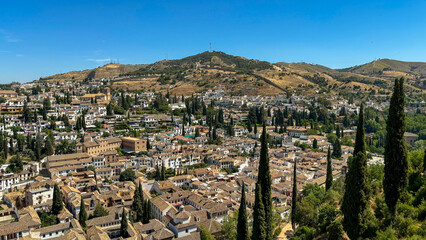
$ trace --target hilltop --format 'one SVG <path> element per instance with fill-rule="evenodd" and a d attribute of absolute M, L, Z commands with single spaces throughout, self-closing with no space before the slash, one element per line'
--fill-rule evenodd
<path fill-rule="evenodd" d="M 140 68 L 145 65 L 140 64 L 134 65 L 128 65 L 112 63 L 94 69 L 90 69 L 79 71 L 73 71 L 66 73 L 56 74 L 51 76 L 45 77 L 40 77 L 39 81 L 82 81 L 86 79 L 91 80 L 89 79 L 93 79 L 112 78 L 117 77 L 121 74 L 136 70 Z"/>
<path fill-rule="evenodd" d="M 215 51 L 211 52 L 205 52 L 180 59 L 159 61 L 151 64 L 128 65 L 118 64 L 109 64 L 91 70 L 77 71 L 39 78 L 43 81 L 80 81 L 107 78 L 111 79 L 111 87 L 133 90 L 143 89 L 147 90 L 166 91 L 187 95 L 197 92 L 220 88 L 228 90 L 233 94 L 271 95 L 285 93 L 294 90 L 301 91 L 307 94 L 313 94 L 319 90 L 323 92 L 340 92 L 345 91 L 388 94 L 395 78 L 404 76 L 407 80 L 407 90 L 415 94 L 422 94 L 426 87 L 424 83 L 426 76 L 426 63 L 418 62 L 405 62 L 387 59 L 378 60 L 366 64 L 343 69 L 333 69 L 322 65 L 303 63 L 288 63 L 282 62 L 274 63 L 230 55 L 223 52 Z"/>

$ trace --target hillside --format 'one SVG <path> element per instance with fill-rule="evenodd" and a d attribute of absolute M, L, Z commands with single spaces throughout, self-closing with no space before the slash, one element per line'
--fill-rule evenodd
<path fill-rule="evenodd" d="M 93 79 L 112 78 L 117 77 L 121 74 L 136 70 L 144 66 L 140 64 L 138 65 L 134 65 L 112 64 L 107 64 L 98 68 L 79 71 L 73 71 L 66 73 L 58 74 L 46 77 L 40 77 L 40 81 L 82 81 L 86 79 Z"/>
<path fill-rule="evenodd" d="M 110 64 L 91 70 L 77 71 L 39 78 L 43 81 L 80 81 L 94 79 L 111 78 L 111 87 L 132 90 L 142 90 L 169 91 L 173 93 L 188 95 L 197 92 L 220 88 L 228 91 L 232 94 L 265 95 L 285 94 L 293 90 L 305 94 L 315 94 L 320 90 L 324 92 L 342 92 L 384 94 L 388 94 L 393 84 L 393 78 L 404 76 L 407 80 L 407 91 L 417 95 L 423 94 L 426 87 L 425 83 L 426 63 L 414 63 L 385 59 L 346 69 L 333 69 L 320 65 L 304 63 L 289 63 L 279 62 L 274 64 L 264 61 L 249 59 L 243 57 L 230 55 L 222 52 L 213 51 L 202 53 L 176 60 L 166 60 L 144 65 L 132 65 Z"/>
<path fill-rule="evenodd" d="M 343 69 L 339 69 L 339 71 L 344 72 L 349 72 L 363 74 L 367 75 L 380 74 L 384 71 L 394 71 L 401 72 L 418 75 L 422 75 L 426 77 L 426 62 L 407 62 L 390 59 L 379 59 L 365 64 Z"/>

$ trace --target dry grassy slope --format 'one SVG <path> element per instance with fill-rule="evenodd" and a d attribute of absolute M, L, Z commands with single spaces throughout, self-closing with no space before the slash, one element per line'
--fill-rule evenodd
<path fill-rule="evenodd" d="M 252 76 L 245 74 L 216 69 L 202 69 L 198 70 L 192 69 L 191 71 L 186 73 L 185 81 L 179 81 L 174 84 L 162 84 L 157 81 L 157 78 L 151 78 L 139 77 L 114 81 L 112 86 L 115 88 L 121 88 L 133 90 L 134 89 L 138 89 L 153 90 L 163 92 L 169 91 L 173 94 L 182 95 L 190 95 L 195 92 L 199 92 L 211 89 L 211 90 L 220 88 L 231 91 L 231 93 L 238 95 L 255 95 L 259 94 L 264 95 L 274 95 L 284 92 L 279 89 Z"/>
<path fill-rule="evenodd" d="M 222 88 L 230 91 L 234 94 L 243 95 L 273 95 L 286 92 L 286 90 L 303 89 L 303 93 L 313 92 L 320 87 L 331 88 L 334 93 L 342 89 L 351 90 L 354 86 L 361 87 L 360 91 L 373 89 L 391 91 L 394 77 L 403 76 L 407 78 L 407 89 L 419 91 L 419 73 L 410 73 L 404 72 L 409 64 L 411 71 L 423 72 L 423 67 L 426 63 L 408 63 L 386 59 L 351 68 L 340 70 L 331 69 L 325 66 L 302 63 L 285 63 L 281 62 L 273 64 L 267 62 L 247 59 L 242 57 L 234 56 L 221 52 L 204 52 L 199 54 L 176 60 L 165 60 L 147 65 L 130 65 L 110 64 L 91 70 L 77 71 L 41 78 L 41 80 L 54 81 L 81 81 L 89 77 L 95 79 L 120 77 L 113 80 L 112 87 L 133 90 L 139 89 L 161 91 L 169 91 L 173 93 L 186 95 L 211 89 Z M 166 74 L 172 77 L 163 84 L 157 81 L 159 74 Z M 175 81 L 178 72 L 184 76 L 184 80 Z M 377 69 L 382 69 L 379 74 L 374 74 Z M 197 65 L 202 69 L 193 69 Z"/>
<path fill-rule="evenodd" d="M 364 74 L 368 75 L 379 74 L 383 71 L 394 71 L 413 74 L 418 75 L 426 75 L 426 62 L 407 62 L 390 59 L 378 59 L 380 60 L 373 61 L 369 63 L 348 68 L 344 69 L 340 69 L 339 71 L 346 72 L 350 72 Z"/>
<path fill-rule="evenodd" d="M 67 73 L 59 74 L 47 77 L 41 77 L 40 80 L 45 81 L 74 81 L 72 80 L 78 81 L 82 81 L 90 75 L 94 79 L 111 78 L 119 76 L 121 74 L 129 72 L 134 71 L 140 68 L 145 65 L 134 65 L 112 64 L 107 64 L 98 68 L 79 71 L 72 71 Z"/>

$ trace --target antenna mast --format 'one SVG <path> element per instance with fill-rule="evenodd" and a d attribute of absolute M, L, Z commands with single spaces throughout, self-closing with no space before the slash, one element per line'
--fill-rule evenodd
<path fill-rule="evenodd" d="M 212 43 L 210 41 L 210 52 L 212 52 Z"/>

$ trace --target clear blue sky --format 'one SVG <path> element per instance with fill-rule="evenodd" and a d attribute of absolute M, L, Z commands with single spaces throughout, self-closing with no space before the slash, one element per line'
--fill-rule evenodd
<path fill-rule="evenodd" d="M 74 0 L 28 1 L 0 1 L 0 83 L 7 83 L 13 81 L 31 81 L 40 77 L 63 72 L 93 68 L 107 63 L 109 58 L 120 58 L 120 62 L 128 64 L 150 63 L 167 58 L 176 59 L 208 50 L 211 41 L 214 50 L 223 51 L 230 54 L 275 62 L 304 62 L 320 64 L 335 68 L 341 68 L 365 63 L 378 58 L 390 58 L 411 61 L 426 61 L 426 1 L 361 0 L 357 1 L 249 1 L 216 0 L 202 1 L 150 1 L 142 0 L 134 1 L 116 0 L 112 1 Z"/>

